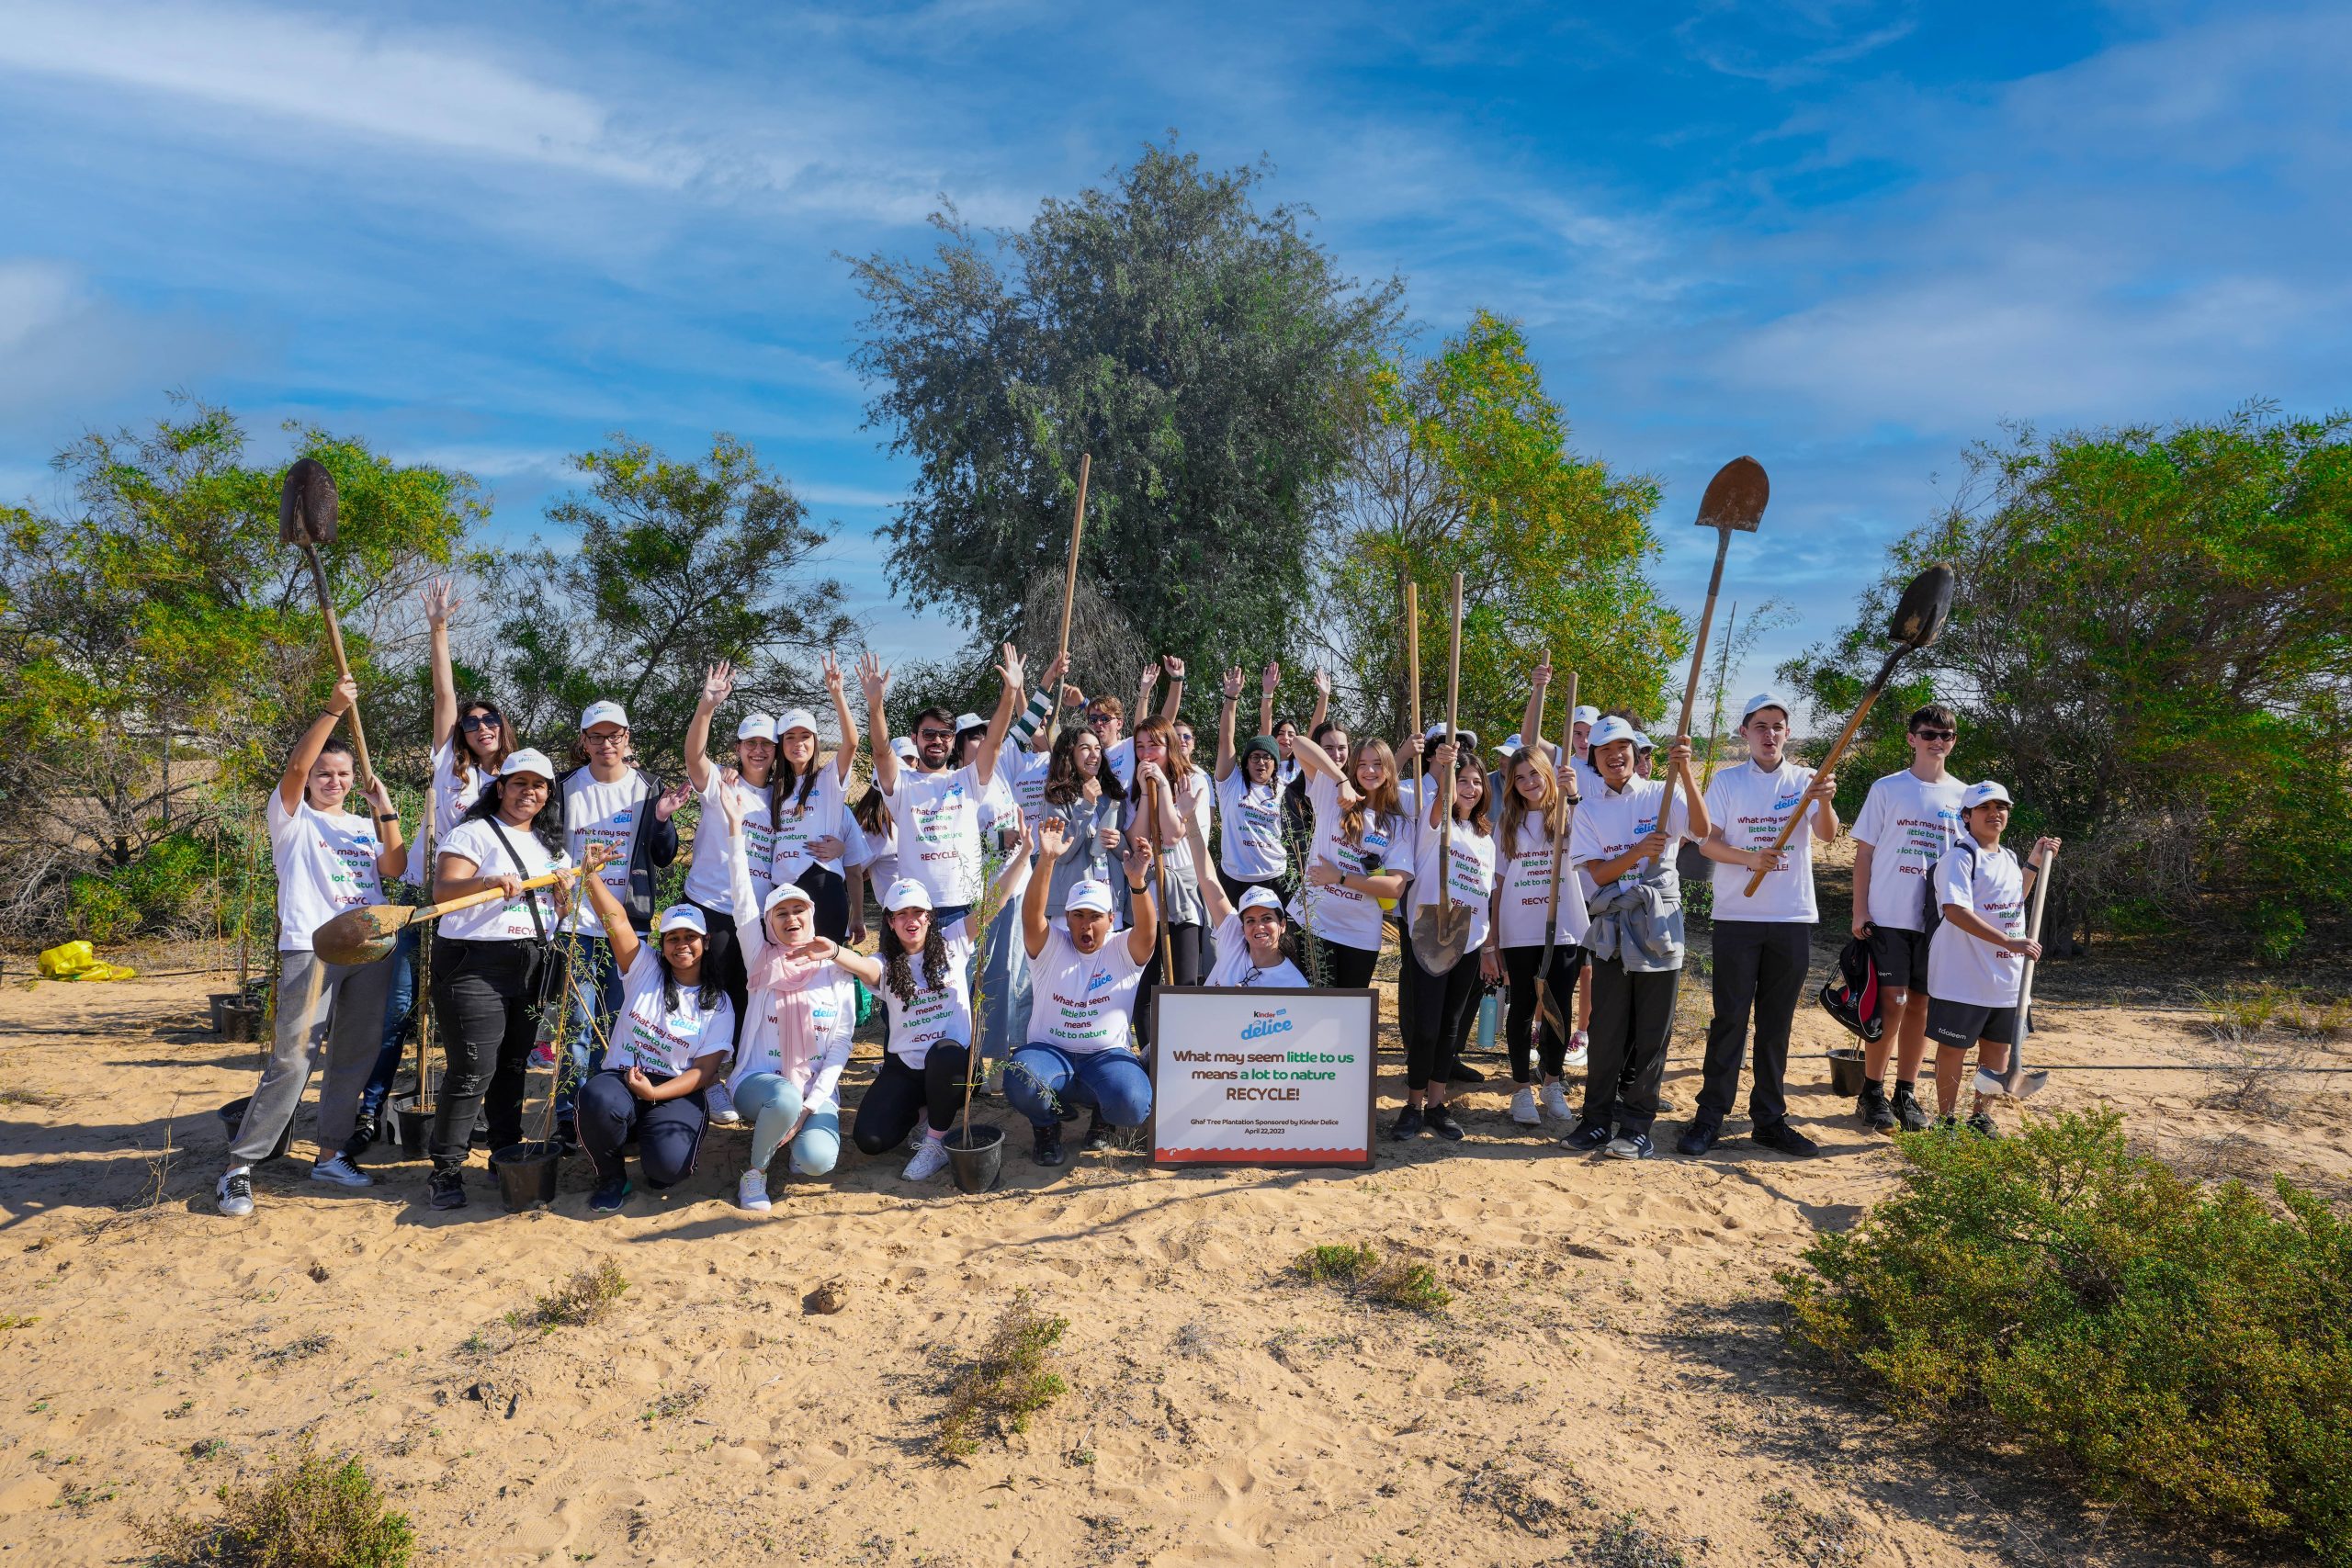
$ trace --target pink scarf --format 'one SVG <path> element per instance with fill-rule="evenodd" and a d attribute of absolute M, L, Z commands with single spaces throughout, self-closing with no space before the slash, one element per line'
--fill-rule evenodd
<path fill-rule="evenodd" d="M 818 1054 L 811 1021 L 813 1008 L 808 987 L 832 964 L 830 959 L 787 956 L 782 947 L 772 943 L 763 950 L 758 965 L 747 977 L 748 999 L 755 1019 L 763 1004 L 774 1025 L 781 1075 L 797 1085 L 805 1077 L 808 1066 Z"/>

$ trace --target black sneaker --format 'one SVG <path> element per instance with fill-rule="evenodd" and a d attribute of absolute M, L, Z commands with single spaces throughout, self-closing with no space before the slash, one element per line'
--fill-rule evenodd
<path fill-rule="evenodd" d="M 1818 1153 L 1818 1145 L 1784 1120 L 1753 1129 L 1751 1140 L 1763 1146 L 1797 1157 L 1805 1157 Z"/>
<path fill-rule="evenodd" d="M 468 1201 L 464 1188 L 461 1169 L 454 1167 L 436 1168 L 428 1178 L 427 1194 L 430 1206 L 438 1210 L 453 1210 L 466 1206 Z"/>
<path fill-rule="evenodd" d="M 1557 1146 L 1574 1152 L 1589 1152 L 1604 1147 L 1613 1137 L 1611 1127 L 1604 1122 L 1580 1122 L 1570 1133 L 1557 1140 Z"/>
<path fill-rule="evenodd" d="M 1102 1121 L 1100 1113 L 1096 1112 L 1091 1118 L 1082 1146 L 1087 1152 L 1096 1152 L 1105 1149 L 1111 1142 L 1113 1130 Z"/>
<path fill-rule="evenodd" d="M 624 1206 L 631 1191 L 631 1185 L 625 1174 L 600 1181 L 592 1193 L 589 1201 L 589 1207 L 593 1213 L 606 1213 L 617 1212 Z"/>
<path fill-rule="evenodd" d="M 1883 1087 L 1866 1084 L 1860 1091 L 1857 1102 L 1857 1114 L 1869 1129 L 1881 1134 L 1892 1133 L 1899 1124 Z"/>
<path fill-rule="evenodd" d="M 1408 1103 L 1402 1111 L 1389 1130 L 1389 1137 L 1401 1141 L 1415 1137 L 1425 1130 L 1426 1122 L 1423 1109 Z"/>
<path fill-rule="evenodd" d="M 1055 1122 L 1034 1127 L 1033 1161 L 1040 1167 L 1057 1167 L 1065 1162 L 1067 1156 L 1063 1145 L 1060 1123 Z"/>
<path fill-rule="evenodd" d="M 1442 1138 L 1456 1142 L 1463 1140 L 1466 1132 L 1443 1104 L 1431 1104 L 1425 1110 L 1424 1120 L 1428 1129 Z"/>
<path fill-rule="evenodd" d="M 1893 1098 L 1893 1108 L 1903 1132 L 1925 1132 L 1933 1125 L 1933 1117 L 1918 1101 L 1913 1090 L 1908 1086 L 1898 1086 Z"/>
<path fill-rule="evenodd" d="M 363 1109 L 356 1118 L 353 1133 L 344 1147 L 345 1157 L 355 1161 L 377 1143 L 382 1134 L 379 1111 Z"/>
<path fill-rule="evenodd" d="M 1961 1124 L 1956 1115 L 1943 1115 L 1936 1122 L 1935 1130 L 1940 1133 L 1951 1134 L 1960 1130 Z"/>
<path fill-rule="evenodd" d="M 1686 1126 L 1678 1138 L 1676 1146 L 1679 1154 L 1688 1157 L 1698 1157 L 1706 1155 L 1715 1145 L 1719 1136 L 1719 1124 L 1705 1121 L 1693 1121 Z"/>
<path fill-rule="evenodd" d="M 567 1116 L 558 1121 L 555 1125 L 555 1139 L 562 1154 L 566 1156 L 579 1153 L 582 1147 L 575 1120 Z"/>
<path fill-rule="evenodd" d="M 1465 1064 L 1457 1057 L 1449 1067 L 1447 1077 L 1449 1083 L 1474 1084 L 1487 1081 L 1485 1073 Z"/>
<path fill-rule="evenodd" d="M 1987 1111 L 1979 1110 L 1971 1116 L 1966 1124 L 1969 1130 L 1986 1139 L 1997 1139 L 2000 1135 L 1997 1126 Z"/>

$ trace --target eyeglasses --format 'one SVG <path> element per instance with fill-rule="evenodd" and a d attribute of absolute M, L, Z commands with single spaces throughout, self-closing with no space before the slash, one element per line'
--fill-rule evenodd
<path fill-rule="evenodd" d="M 460 729 L 467 733 L 477 733 L 481 731 L 497 729 L 503 727 L 503 719 L 494 713 L 468 715 L 460 720 Z"/>
<path fill-rule="evenodd" d="M 928 741 L 952 740 L 955 736 L 955 731 L 933 728 L 920 729 L 917 733 L 917 737 L 920 740 Z"/>
<path fill-rule="evenodd" d="M 608 746 L 616 747 L 625 743 L 628 733 L 625 729 L 605 734 L 587 733 L 582 738 L 585 744 L 593 746 Z"/>
<path fill-rule="evenodd" d="M 1956 730 L 1950 728 L 1922 728 L 1915 729 L 1912 733 L 1921 739 L 1931 741 L 1951 741 L 1956 739 Z"/>

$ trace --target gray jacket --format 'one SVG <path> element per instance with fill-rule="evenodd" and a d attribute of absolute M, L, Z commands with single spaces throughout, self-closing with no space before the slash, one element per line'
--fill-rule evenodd
<path fill-rule="evenodd" d="M 1584 944 L 1598 958 L 1616 961 L 1629 973 L 1670 972 L 1683 967 L 1685 950 L 1684 916 L 1679 895 L 1679 877 L 1672 863 L 1654 867 L 1640 878 L 1624 879 L 1603 887 L 1588 902 L 1591 925 Z"/>

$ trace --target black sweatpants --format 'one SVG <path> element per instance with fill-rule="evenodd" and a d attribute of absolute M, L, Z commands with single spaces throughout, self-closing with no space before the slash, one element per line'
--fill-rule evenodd
<path fill-rule="evenodd" d="M 854 1116 L 851 1136 L 858 1148 L 867 1156 L 880 1156 L 904 1142 L 920 1118 L 927 1116 L 928 1125 L 935 1131 L 946 1132 L 963 1108 L 968 1056 L 966 1046 L 943 1040 L 932 1044 L 920 1069 L 909 1066 L 901 1056 L 887 1051 Z"/>
<path fill-rule="evenodd" d="M 1649 1133 L 1656 1119 L 1680 971 L 1628 972 L 1619 961 L 1595 958 L 1592 964 L 1593 996 L 1583 1122 L 1612 1125 L 1621 1135 Z"/>
<path fill-rule="evenodd" d="M 695 902 L 692 906 L 702 913 L 707 927 L 705 948 L 705 962 L 732 1005 L 736 1030 L 729 1043 L 730 1048 L 738 1042 L 748 1010 L 747 973 L 732 915 Z M 647 940 L 659 944 L 659 936 L 648 936 Z"/>
<path fill-rule="evenodd" d="M 1450 969 L 1442 973 L 1427 970 L 1408 941 L 1402 960 L 1414 977 L 1408 1001 L 1402 1004 L 1402 1027 L 1407 1060 L 1407 1082 L 1409 1091 L 1425 1090 L 1432 1081 L 1445 1083 L 1458 1054 L 1459 1030 L 1479 990 L 1479 960 L 1477 949 L 1470 946 Z"/>
<path fill-rule="evenodd" d="M 1762 1128 L 1786 1119 L 1783 1084 L 1793 1016 L 1807 974 L 1812 928 L 1811 923 L 1722 920 L 1714 924 L 1713 1010 L 1704 1058 L 1704 1080 L 1696 1114 L 1698 1121 L 1719 1123 L 1732 1111 L 1753 1015 L 1753 1075 L 1748 1108 L 1755 1127 Z"/>
<path fill-rule="evenodd" d="M 1534 1068 L 1539 1060 L 1544 1078 L 1559 1077 L 1570 1042 L 1557 1036 L 1541 1021 L 1536 980 L 1544 950 L 1540 946 L 1508 947 L 1501 950 L 1508 983 L 1505 1031 L 1514 1083 L 1534 1083 Z M 1573 1028 L 1575 1014 L 1574 992 L 1578 974 L 1586 957 L 1581 949 L 1569 943 L 1554 947 L 1552 964 L 1545 976 L 1546 987 L 1561 1018 Z"/>
<path fill-rule="evenodd" d="M 1169 945 L 1174 966 L 1174 985 L 1181 987 L 1199 986 L 1204 972 L 1203 955 L 1206 927 L 1197 922 L 1168 926 Z M 1136 1053 L 1148 1063 L 1151 1060 L 1149 1050 L 1152 993 L 1162 981 L 1160 945 L 1155 942 L 1152 957 L 1140 976 L 1136 994 L 1132 1021 Z"/>
<path fill-rule="evenodd" d="M 429 1141 L 429 1154 L 436 1165 L 466 1161 L 475 1120 L 486 1110 L 491 1147 L 494 1150 L 522 1142 L 522 1115 L 529 1055 L 537 1032 L 537 989 L 545 955 L 535 941 L 456 941 L 435 935 L 432 959 L 432 989 L 446 1066 Z M 559 997 L 550 1005 L 564 1007 L 570 998 Z"/>
<path fill-rule="evenodd" d="M 1311 944 L 1311 955 L 1321 970 L 1320 985 L 1325 988 L 1350 989 L 1371 987 L 1379 954 L 1378 949 L 1366 950 L 1309 935 L 1303 936 L 1303 944 Z M 1313 977 L 1316 969 L 1304 962 L 1301 966 Z"/>
<path fill-rule="evenodd" d="M 796 879 L 796 884 L 810 895 L 813 904 L 813 925 L 818 934 L 837 943 L 845 942 L 851 916 L 845 877 L 813 862 Z"/>

